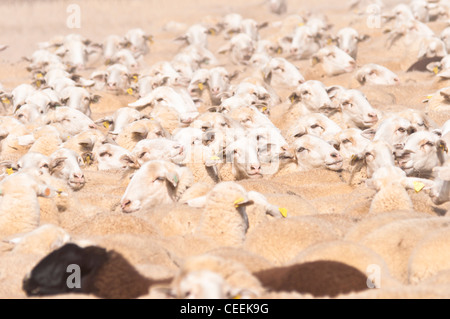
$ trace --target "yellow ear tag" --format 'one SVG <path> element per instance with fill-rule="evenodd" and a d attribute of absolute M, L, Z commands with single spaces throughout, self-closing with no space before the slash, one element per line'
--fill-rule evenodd
<path fill-rule="evenodd" d="M 414 187 L 414 190 L 418 193 L 425 187 L 425 183 L 424 185 L 423 183 L 418 181 L 414 181 L 413 183 Z"/>
<path fill-rule="evenodd" d="M 103 125 L 106 129 L 109 129 L 110 125 L 111 124 L 107 121 L 105 121 L 104 120 Z"/>
<path fill-rule="evenodd" d="M 8 175 L 12 175 L 14 172 L 13 168 L 8 168 L 7 170 L 6 168 L 6 172 Z"/>
<path fill-rule="evenodd" d="M 91 159 L 90 155 L 87 155 L 85 159 L 86 164 L 89 165 L 91 164 Z"/>
<path fill-rule="evenodd" d="M 10 100 L 7 98 L 2 98 L 2 102 L 6 104 L 10 104 Z"/>
<path fill-rule="evenodd" d="M 134 94 L 133 93 L 133 89 L 132 88 L 128 88 L 126 92 L 130 95 Z"/>
<path fill-rule="evenodd" d="M 241 299 L 241 295 L 239 294 L 238 294 L 231 299 Z"/>
<path fill-rule="evenodd" d="M 234 204 L 236 208 L 240 206 L 238 205 L 246 200 L 245 199 L 241 197 L 242 198 L 240 198 L 235 201 L 234 200 Z"/>
<path fill-rule="evenodd" d="M 36 81 L 36 85 L 39 89 L 40 88 L 42 84 L 43 83 L 39 80 Z"/>
<path fill-rule="evenodd" d="M 293 95 L 290 99 L 291 103 L 294 103 L 295 101 L 295 99 Z"/>
<path fill-rule="evenodd" d="M 332 39 L 330 38 L 328 38 L 327 43 L 329 45 L 333 44 L 332 43 Z"/>
<path fill-rule="evenodd" d="M 134 75 L 132 78 L 135 84 L 136 83 L 138 82 L 138 76 Z"/>
<path fill-rule="evenodd" d="M 432 95 L 428 95 L 427 98 L 427 99 L 431 99 L 433 96 Z"/>
<path fill-rule="evenodd" d="M 312 58 L 313 65 L 317 64 L 318 62 L 319 64 L 319 60 L 315 57 Z"/>
<path fill-rule="evenodd" d="M 304 26 L 304 23 L 298 23 L 298 25 L 299 27 Z"/>
<path fill-rule="evenodd" d="M 199 82 L 201 83 L 198 83 L 198 87 L 202 92 L 204 88 L 204 87 L 203 83 Z"/>
<path fill-rule="evenodd" d="M 63 192 L 63 190 L 61 189 L 59 189 L 55 192 L 59 195 L 57 196 L 61 196 L 61 195 Z"/>
<path fill-rule="evenodd" d="M 446 153 L 448 153 L 448 149 L 444 143 L 440 143 L 439 148 Z"/>
<path fill-rule="evenodd" d="M 108 59 L 105 61 L 105 65 L 107 65 L 111 64 L 111 59 Z"/>
<path fill-rule="evenodd" d="M 287 218 L 287 209 L 285 208 L 280 208 L 278 209 L 281 214 L 284 218 Z"/>
<path fill-rule="evenodd" d="M 433 69 L 434 74 L 437 74 L 439 70 L 437 66 L 436 65 Z"/>
<path fill-rule="evenodd" d="M 281 54 L 282 52 L 282 51 L 281 47 L 277 49 L 277 54 Z"/>
<path fill-rule="evenodd" d="M 215 30 L 211 28 L 210 30 L 209 28 L 210 35 L 215 36 L 216 34 Z"/>
<path fill-rule="evenodd" d="M 262 110 L 262 112 L 265 112 L 267 109 L 267 107 L 263 107 Z"/>
<path fill-rule="evenodd" d="M 43 78 L 43 74 L 41 73 L 39 73 L 35 76 L 39 79 Z"/>
<path fill-rule="evenodd" d="M 213 156 L 209 159 L 214 160 L 219 160 L 221 159 L 217 156 Z"/>

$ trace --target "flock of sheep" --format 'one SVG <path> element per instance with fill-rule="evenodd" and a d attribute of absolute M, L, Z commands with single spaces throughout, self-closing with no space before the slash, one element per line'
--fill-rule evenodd
<path fill-rule="evenodd" d="M 450 49 L 450 2 L 416 0 L 396 5 L 379 1 L 353 1 L 341 21 L 346 25 L 338 28 L 322 12 L 291 12 L 288 1 L 272 0 L 262 5 L 270 14 L 270 21 L 256 21 L 236 12 L 207 17 L 192 26 L 173 20 L 158 30 L 131 29 L 125 35 L 111 35 L 98 44 L 79 34 L 58 36 L 38 44 L 38 49 L 25 59 L 30 81 L 12 88 L 2 88 L 0 96 L 0 298 L 22 298 L 34 296 L 128 298 L 450 298 L 450 218 L 446 217 L 450 199 L 450 61 L 446 52 Z M 178 47 L 170 57 L 149 63 L 152 50 L 164 36 Z M 82 287 L 67 287 L 68 265 L 81 265 Z M 368 26 L 368 6 L 379 8 L 380 27 Z"/>

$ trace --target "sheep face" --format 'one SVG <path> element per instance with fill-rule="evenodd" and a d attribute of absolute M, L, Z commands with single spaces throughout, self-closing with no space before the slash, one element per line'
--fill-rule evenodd
<path fill-rule="evenodd" d="M 132 177 L 130 182 L 121 200 L 121 208 L 124 213 L 131 213 L 139 210 L 144 207 L 156 206 L 156 205 L 172 203 L 175 201 L 175 189 L 178 184 L 180 178 L 177 172 L 176 165 L 168 162 L 160 161 L 150 161 L 141 166 L 141 167 Z"/>
<path fill-rule="evenodd" d="M 264 76 L 267 82 L 274 86 L 279 86 L 296 87 L 301 84 L 305 82 L 304 78 L 297 67 L 285 59 L 283 58 L 272 58 L 266 65 L 263 69 Z"/>
<path fill-rule="evenodd" d="M 132 155 L 136 157 L 139 164 L 141 165 L 147 161 L 160 159 L 170 161 L 174 163 L 181 163 L 185 159 L 186 155 L 183 145 L 175 141 L 164 138 L 159 138 L 155 139 L 145 139 L 138 142 L 132 151 Z"/>
<path fill-rule="evenodd" d="M 359 34 L 355 29 L 351 28 L 342 28 L 337 34 L 337 43 L 339 48 L 349 55 L 354 59 L 356 59 L 358 48 L 358 43 L 366 39 L 366 37 Z"/>
<path fill-rule="evenodd" d="M 421 131 L 422 132 L 417 132 L 410 135 L 405 142 L 405 145 L 398 160 L 400 167 L 405 171 L 407 175 L 416 174 L 425 175 L 431 173 L 433 168 L 440 165 L 442 160 L 442 152 L 446 149 L 446 145 L 444 141 L 441 141 L 437 135 L 431 132 Z"/>
<path fill-rule="evenodd" d="M 82 188 L 85 184 L 85 178 L 80 166 L 84 165 L 83 164 L 83 159 L 75 151 L 68 149 L 62 148 L 54 152 L 50 157 L 51 161 L 50 166 L 50 173 L 56 177 L 67 181 L 69 186 L 74 190 L 78 190 Z"/>
<path fill-rule="evenodd" d="M 358 129 L 354 128 L 350 128 L 342 131 L 337 135 L 336 139 L 340 146 L 339 149 L 341 155 L 346 159 L 350 159 L 356 154 L 362 153 L 365 148 L 370 144 L 370 140 L 366 138 L 361 135 L 362 131 Z"/>
<path fill-rule="evenodd" d="M 394 116 L 384 120 L 381 122 L 376 132 L 373 140 L 384 140 L 394 147 L 399 148 L 403 148 L 404 143 L 408 136 L 417 130 L 411 125 L 411 122 L 406 119 L 399 117 Z"/>
<path fill-rule="evenodd" d="M 352 89 L 339 93 L 339 99 L 343 114 L 347 124 L 351 126 L 357 127 L 362 129 L 370 127 L 374 125 L 378 122 L 378 116 L 374 108 L 370 104 L 362 92 Z"/>
<path fill-rule="evenodd" d="M 307 26 L 302 26 L 296 28 L 292 37 L 290 48 L 290 53 L 293 58 L 301 60 L 301 59 L 305 59 L 309 58 L 319 50 L 320 46 L 315 36 L 314 31 L 311 27 Z"/>
<path fill-rule="evenodd" d="M 21 169 L 28 170 L 32 169 L 37 170 L 38 175 L 43 175 L 50 174 L 49 169 L 51 161 L 49 157 L 46 156 L 39 153 L 32 152 L 28 152 L 28 153 L 21 157 L 17 162 L 17 169 Z"/>
<path fill-rule="evenodd" d="M 363 154 L 357 156 L 364 159 L 367 166 L 367 176 L 371 177 L 374 172 L 381 167 L 390 166 L 395 166 L 393 151 L 392 147 L 386 142 L 381 140 L 379 141 L 374 141 L 368 144 L 368 146 L 364 149 Z"/>
<path fill-rule="evenodd" d="M 310 111 L 314 112 L 318 112 L 329 113 L 336 110 L 336 106 L 332 102 L 328 94 L 327 89 L 323 83 L 319 81 L 314 80 L 310 80 L 298 86 L 294 92 L 290 97 L 291 101 L 298 101 L 307 107 Z"/>
<path fill-rule="evenodd" d="M 343 161 L 342 157 L 336 149 L 321 138 L 311 135 L 305 135 L 295 140 L 293 145 L 296 153 L 297 163 L 299 170 L 307 170 L 321 167 L 336 171 L 342 169 Z"/>
<path fill-rule="evenodd" d="M 242 138 L 227 146 L 226 151 L 227 162 L 233 162 L 233 173 L 236 179 L 257 178 L 262 178 L 261 170 L 261 166 L 260 161 L 258 157 L 258 150 L 257 145 L 254 140 L 251 140 L 247 138 Z"/>
<path fill-rule="evenodd" d="M 133 157 L 131 153 L 125 149 L 117 145 L 109 144 L 96 144 L 93 151 L 94 158 L 98 161 L 98 170 L 102 171 L 104 170 L 119 169 L 123 169 L 128 167 L 132 167 L 137 168 L 138 166 L 137 160 Z"/>
<path fill-rule="evenodd" d="M 354 59 L 342 50 L 335 46 L 329 46 L 321 49 L 315 54 L 312 57 L 312 61 L 313 65 L 318 62 L 322 63 L 323 70 L 324 70 L 327 76 L 333 76 L 345 73 L 353 72 L 356 66 L 356 63 Z"/>
<path fill-rule="evenodd" d="M 399 83 L 399 79 L 397 75 L 388 69 L 380 65 L 372 64 L 367 64 L 358 71 L 356 75 L 357 80 L 362 84 L 377 85 L 395 85 Z"/>

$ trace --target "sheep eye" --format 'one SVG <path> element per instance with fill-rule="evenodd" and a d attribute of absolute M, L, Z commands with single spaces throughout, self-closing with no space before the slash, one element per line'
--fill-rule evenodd
<path fill-rule="evenodd" d="M 99 154 L 101 158 L 102 157 L 106 157 L 105 156 L 111 157 L 111 154 L 108 152 L 103 152 Z"/>
<path fill-rule="evenodd" d="M 348 139 L 345 139 L 341 142 L 345 144 L 347 143 L 351 143 L 352 142 Z"/>
<path fill-rule="evenodd" d="M 365 155 L 366 159 L 368 157 L 373 157 L 373 154 L 369 152 L 365 153 Z"/>
<path fill-rule="evenodd" d="M 311 93 L 307 90 L 306 90 L 302 92 L 302 95 L 307 95 Z"/>
<path fill-rule="evenodd" d="M 432 142 L 430 141 L 429 141 L 427 142 L 423 145 L 427 145 L 433 147 L 436 145 Z"/>
<path fill-rule="evenodd" d="M 314 129 L 320 127 L 318 124 L 315 124 L 311 125 L 311 128 Z"/>
<path fill-rule="evenodd" d="M 143 153 L 139 154 L 139 158 L 143 158 L 145 156 L 146 152 L 141 152 Z"/>
<path fill-rule="evenodd" d="M 402 133 L 404 133 L 406 130 L 403 128 L 399 128 L 398 131 Z"/>
<path fill-rule="evenodd" d="M 334 53 L 330 53 L 326 55 L 328 56 L 327 57 L 331 58 L 335 58 L 335 54 Z"/>
<path fill-rule="evenodd" d="M 162 131 L 158 131 L 154 133 L 156 134 L 154 135 L 162 137 L 163 136 L 163 132 Z"/>
<path fill-rule="evenodd" d="M 157 181 L 163 181 L 166 179 L 163 177 L 157 177 L 154 181 L 154 182 Z"/>
<path fill-rule="evenodd" d="M 19 118 L 23 118 L 25 116 L 23 114 L 19 114 L 18 117 Z"/>
<path fill-rule="evenodd" d="M 159 98 L 155 101 L 160 102 L 164 101 L 164 99 L 163 98 Z"/>
<path fill-rule="evenodd" d="M 422 122 L 423 123 L 417 123 L 417 125 L 422 126 L 426 125 Z"/>
<path fill-rule="evenodd" d="M 347 106 L 352 107 L 353 105 L 350 101 L 346 101 L 342 103 L 343 106 Z"/>
<path fill-rule="evenodd" d="M 227 125 L 227 123 L 225 122 L 219 124 L 223 127 L 226 127 Z"/>
<path fill-rule="evenodd" d="M 48 164 L 45 164 L 41 166 L 43 168 L 47 168 L 48 170 L 49 166 Z"/>
<path fill-rule="evenodd" d="M 302 147 L 301 147 L 297 149 L 297 152 L 300 153 L 306 150 L 306 148 Z"/>

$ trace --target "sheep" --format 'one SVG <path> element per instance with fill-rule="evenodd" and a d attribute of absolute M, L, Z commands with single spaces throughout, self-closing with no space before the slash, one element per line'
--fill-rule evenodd
<path fill-rule="evenodd" d="M 357 269 L 344 263 L 325 260 L 316 261 L 274 268 L 254 273 L 254 276 L 259 279 L 263 287 L 269 291 L 282 292 L 298 292 L 304 294 L 311 294 L 315 297 L 325 297 L 332 298 L 341 294 L 345 294 L 367 290 L 367 277 L 364 273 Z"/>
<path fill-rule="evenodd" d="M 182 194 L 193 182 L 192 173 L 186 168 L 180 167 L 172 163 L 164 161 L 149 161 L 142 165 L 139 169 L 133 176 L 127 188 L 120 201 L 123 213 L 131 213 L 146 207 L 162 204 L 172 203 L 178 199 Z"/>
<path fill-rule="evenodd" d="M 40 222 L 40 211 L 37 196 L 48 197 L 55 197 L 56 191 L 47 185 L 39 181 L 36 177 L 25 172 L 20 172 L 9 176 L 2 180 L 0 184 L 0 188 L 2 192 L 2 197 L 0 205 L 0 232 L 3 237 L 19 233 L 23 233 L 32 231 L 38 227 Z"/>
<path fill-rule="evenodd" d="M 68 87 L 61 92 L 61 101 L 69 107 L 75 108 L 90 117 L 92 112 L 90 108 L 90 103 L 97 103 L 100 98 L 100 95 L 95 95 L 91 96 L 91 95 L 86 89 L 78 87 Z"/>
<path fill-rule="evenodd" d="M 367 35 L 360 35 L 356 29 L 350 27 L 346 27 L 339 30 L 334 40 L 337 42 L 338 47 L 348 54 L 354 59 L 356 60 L 358 49 L 358 43 L 366 40 L 370 37 Z"/>
<path fill-rule="evenodd" d="M 150 49 L 149 50 L 148 42 L 152 42 L 152 36 L 148 34 L 143 30 L 139 28 L 129 30 L 124 37 L 125 42 L 124 46 L 129 48 L 135 56 L 140 55 L 144 55 L 148 53 Z"/>
<path fill-rule="evenodd" d="M 332 240 L 337 238 L 336 232 L 331 226 L 331 224 L 309 216 L 302 216 L 298 217 L 292 217 L 285 219 L 275 219 L 258 225 L 252 232 L 247 235 L 244 245 L 244 249 L 261 256 L 272 262 L 276 265 L 282 265 L 289 261 L 305 248 L 313 244 Z"/>
<path fill-rule="evenodd" d="M 354 59 L 342 50 L 335 46 L 328 46 L 321 49 L 312 55 L 311 59 L 313 67 L 316 63 L 320 63 L 324 71 L 327 76 L 334 76 L 339 75 L 345 73 L 349 73 L 353 72 L 356 66 L 356 63 Z"/>
<path fill-rule="evenodd" d="M 369 143 L 365 148 L 360 154 L 355 154 L 352 160 L 353 164 L 355 164 L 359 162 L 367 167 L 367 177 L 370 178 L 376 170 L 382 167 L 395 167 L 395 162 L 393 152 L 393 148 L 385 141 L 380 140 Z M 358 165 L 355 170 L 359 169 Z"/>
<path fill-rule="evenodd" d="M 274 87 L 291 87 L 293 88 L 305 82 L 305 78 L 304 77 L 296 66 L 285 59 L 280 57 L 276 57 L 269 60 L 269 62 L 263 66 L 262 71 L 264 75 L 265 81 L 269 84 Z"/>
<path fill-rule="evenodd" d="M 269 0 L 268 3 L 270 11 L 271 12 L 280 15 L 286 13 L 287 9 L 287 5 L 286 0 Z"/>
<path fill-rule="evenodd" d="M 50 125 L 46 125 L 38 128 L 33 131 L 33 135 L 35 140 L 33 144 L 27 152 L 33 152 L 40 153 L 44 155 L 49 156 L 59 148 L 62 143 L 63 143 L 59 132 L 56 127 Z"/>
<path fill-rule="evenodd" d="M 135 157 L 140 166 L 147 161 L 154 160 L 164 160 L 172 162 L 176 164 L 180 164 L 185 159 L 186 155 L 183 145 L 175 141 L 169 139 L 163 138 L 157 138 L 155 139 L 146 139 L 139 141 L 133 149 L 131 155 Z"/>
<path fill-rule="evenodd" d="M 411 134 L 406 140 L 404 146 L 398 157 L 399 166 L 410 176 L 421 176 L 423 177 L 430 176 L 434 167 L 442 165 L 445 160 L 444 155 L 446 149 L 446 145 L 445 141 L 440 140 L 438 136 L 431 132 L 421 131 Z"/>
<path fill-rule="evenodd" d="M 342 130 L 335 135 L 336 142 L 339 144 L 339 151 L 344 160 L 351 160 L 355 154 L 362 154 L 363 150 L 367 147 L 371 140 L 365 137 L 364 137 L 361 130 L 356 128 L 347 128 L 349 129 Z"/>
<path fill-rule="evenodd" d="M 319 137 L 312 135 L 306 134 L 295 140 L 293 146 L 295 150 L 297 161 L 297 169 L 301 171 L 309 170 L 309 169 L 321 167 L 336 171 L 340 170 L 343 164 L 343 160 L 339 152 L 328 143 Z"/>
<path fill-rule="evenodd" d="M 182 293 L 186 288 L 183 289 L 183 282 L 194 273 L 208 271 L 220 275 L 222 279 L 228 286 L 228 290 L 222 298 L 232 298 L 238 295 L 247 295 L 254 296 L 260 294 L 263 290 L 258 280 L 238 261 L 229 260 L 207 253 L 197 256 L 188 258 L 184 261 L 175 277 L 173 279 L 171 286 L 178 297 L 190 297 Z"/>
<path fill-rule="evenodd" d="M 11 251 L 16 254 L 34 254 L 45 255 L 69 242 L 71 238 L 70 234 L 62 228 L 52 224 L 45 224 L 38 227 L 32 231 L 22 234 L 16 234 L 11 237 L 2 240 L 12 244 L 13 246 Z"/>
<path fill-rule="evenodd" d="M 406 175 L 400 168 L 393 166 L 388 166 L 386 167 L 381 167 L 374 172 L 371 178 L 366 181 L 366 184 L 370 187 L 375 189 L 378 191 L 372 201 L 370 208 L 369 213 L 376 213 L 400 210 L 413 210 L 413 203 L 404 188 L 413 189 L 419 192 L 423 189 L 427 190 L 433 187 L 433 181 L 422 179 L 406 177 Z"/>
<path fill-rule="evenodd" d="M 358 70 L 355 76 L 359 83 L 363 85 L 395 85 L 399 84 L 400 79 L 397 75 L 385 67 L 374 63 L 370 63 L 363 66 Z"/>
<path fill-rule="evenodd" d="M 208 46 L 208 42 L 207 37 L 209 31 L 206 27 L 201 24 L 194 24 L 187 29 L 184 35 L 180 36 L 175 39 L 175 41 L 180 41 L 185 42 L 189 45 L 197 45 L 202 46 L 206 48 Z"/>
<path fill-rule="evenodd" d="M 449 269 L 448 260 L 448 255 L 446 247 L 448 247 L 448 238 L 449 230 L 443 224 L 438 231 L 430 230 L 424 237 L 421 242 L 416 245 L 411 254 L 408 263 L 408 282 L 414 285 L 424 282 L 432 277 L 432 276 L 441 274 Z"/>
<path fill-rule="evenodd" d="M 161 106 L 173 108 L 176 110 L 179 115 L 182 122 L 189 123 L 199 114 L 197 108 L 189 95 L 185 89 L 180 90 L 176 90 L 168 86 L 162 86 L 155 89 L 148 95 L 140 99 L 135 102 L 128 104 L 128 106 L 138 108 L 143 108 L 149 105 L 154 106 Z"/>
<path fill-rule="evenodd" d="M 415 132 L 415 129 L 412 125 L 410 121 L 404 118 L 395 115 L 384 119 L 379 123 L 374 136 L 372 140 L 374 141 L 381 140 L 385 141 L 393 148 L 397 149 L 402 148 L 406 140 L 411 134 Z"/>
<path fill-rule="evenodd" d="M 80 190 L 85 184 L 85 177 L 79 165 L 83 165 L 83 159 L 75 151 L 65 148 L 61 148 L 56 151 L 50 155 L 51 166 L 49 168 L 50 173 L 56 177 L 67 181 L 68 185 L 75 191 Z"/>
<path fill-rule="evenodd" d="M 317 38 L 315 37 L 313 28 L 306 25 L 297 26 L 293 32 L 292 36 L 285 37 L 284 41 L 290 42 L 289 51 L 292 58 L 300 60 L 303 59 L 307 59 L 313 56 L 316 52 L 320 50 L 321 46 Z"/>
<path fill-rule="evenodd" d="M 221 47 L 218 51 L 220 54 L 224 54 L 230 51 L 230 57 L 232 62 L 237 65 L 241 64 L 243 65 L 247 65 L 251 57 L 255 51 L 255 44 L 251 37 L 243 33 L 239 33 L 231 38 L 228 43 Z"/>
<path fill-rule="evenodd" d="M 435 167 L 433 170 L 436 176 L 434 180 L 435 184 L 430 191 L 430 197 L 433 203 L 437 205 L 440 205 L 446 202 L 450 201 L 450 180 L 448 172 L 449 172 L 448 164 L 444 163 L 444 165 L 439 167 Z"/>
<path fill-rule="evenodd" d="M 446 227 L 448 222 L 446 218 L 438 217 L 423 218 L 400 220 L 392 222 L 382 227 L 377 228 L 363 238 L 358 242 L 378 253 L 384 259 L 390 270 L 392 276 L 404 284 L 408 284 L 408 262 L 415 248 L 431 231 L 435 232 Z"/>
<path fill-rule="evenodd" d="M 331 120 L 326 116 L 320 113 L 313 113 L 300 117 L 296 122 L 296 124 L 289 128 L 288 133 L 290 139 L 294 139 L 299 137 L 305 134 L 315 135 L 324 139 L 325 140 L 330 141 L 334 139 L 336 135 L 340 134 L 342 130 L 335 122 Z"/>
<path fill-rule="evenodd" d="M 120 146 L 126 149 L 131 152 L 136 145 L 139 141 L 148 138 L 169 138 L 170 134 L 166 131 L 158 121 L 154 119 L 143 119 L 136 121 L 132 122 L 125 126 L 123 128 L 120 132 L 115 139 L 116 143 Z"/>
<path fill-rule="evenodd" d="M 73 150 L 81 156 L 85 157 L 84 154 L 91 152 L 96 144 L 103 144 L 108 142 L 112 142 L 112 139 L 107 136 L 106 137 L 104 132 L 98 129 L 86 129 L 72 137 L 71 137 L 61 144 L 61 147 Z"/>
<path fill-rule="evenodd" d="M 380 268 L 380 282 L 373 284 L 382 286 L 375 286 L 378 288 L 396 287 L 400 285 L 397 281 L 393 279 L 386 264 L 382 258 L 373 251 L 358 243 L 340 240 L 336 241 L 331 241 L 310 246 L 297 255 L 294 259 L 290 261 L 291 265 L 299 264 L 321 260 L 326 260 L 340 262 L 356 268 L 363 273 L 367 273 L 369 266 L 376 265 Z"/>
<path fill-rule="evenodd" d="M 66 293 L 77 293 L 92 294 L 101 298 L 114 299 L 118 298 L 123 299 L 137 298 L 148 293 L 150 286 L 161 281 L 154 281 L 141 275 L 121 254 L 113 250 L 109 251 L 101 247 L 93 246 L 82 248 L 74 244 L 66 244 L 43 258 L 23 280 L 23 289 L 28 296 L 45 296 Z M 71 272 L 66 272 L 69 266 L 74 264 L 77 265 L 82 269 L 86 269 L 88 274 L 82 271 L 80 281 L 83 283 L 81 287 L 69 287 L 67 284 Z M 52 268 L 52 273 L 47 271 Z"/>
<path fill-rule="evenodd" d="M 129 167 L 134 168 L 139 168 L 139 164 L 136 158 L 127 150 L 117 145 L 106 143 L 104 144 L 95 144 L 92 152 L 93 158 L 91 161 L 93 160 L 97 161 L 97 169 L 101 171 L 111 170 L 116 169 L 125 169 Z"/>
<path fill-rule="evenodd" d="M 53 110 L 49 110 L 47 114 L 45 114 L 44 121 L 45 124 L 50 124 L 56 127 L 61 133 L 62 138 L 66 140 L 68 136 L 73 136 L 80 133 L 84 130 L 97 127 L 93 120 L 91 119 L 83 113 L 75 109 L 66 106 L 62 106 Z"/>

